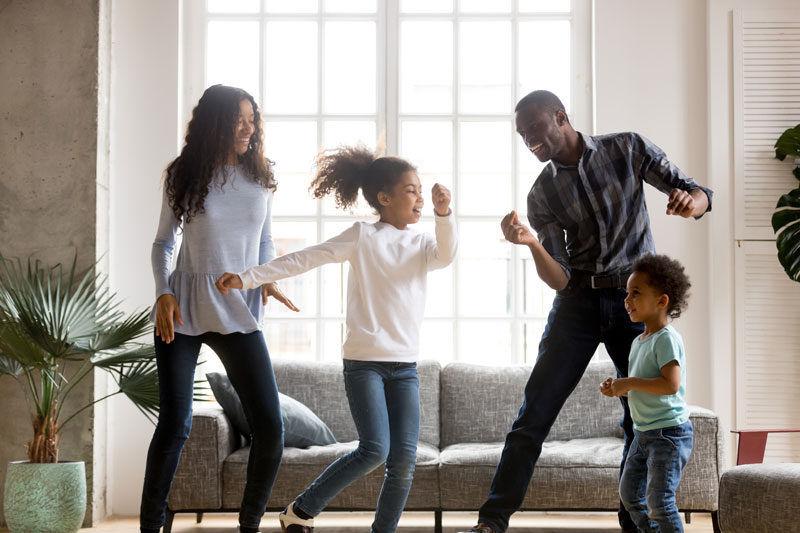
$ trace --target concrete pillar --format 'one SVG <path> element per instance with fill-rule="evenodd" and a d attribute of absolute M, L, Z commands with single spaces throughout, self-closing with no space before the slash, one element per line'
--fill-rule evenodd
<path fill-rule="evenodd" d="M 107 91 L 107 82 L 98 76 L 101 43 L 108 44 L 107 36 L 101 39 L 101 26 L 107 32 L 107 22 L 101 23 L 101 8 L 108 0 L 62 0 L 54 1 L 0 0 L 0 251 L 8 257 L 26 258 L 32 255 L 46 262 L 71 262 L 76 253 L 80 267 L 90 267 L 107 249 L 107 216 L 98 217 L 98 180 L 102 202 L 105 158 L 98 164 L 98 138 L 102 153 L 107 152 L 107 134 L 98 130 L 99 107 L 98 88 Z M 104 448 L 95 441 L 96 419 L 94 410 L 87 410 L 67 427 L 61 439 L 60 459 L 86 461 L 88 506 L 85 525 L 91 525 L 104 514 L 105 479 L 94 474 L 94 464 L 105 464 Z M 33 435 L 30 420 L 20 387 L 5 375 L 0 381 L 0 501 L 8 462 L 26 458 L 25 444 Z M 84 405 L 94 398 L 96 381 L 90 376 L 73 395 L 74 404 Z M 5 523 L 0 507 L 0 524 Z M 101 119 L 101 128 L 108 124 Z"/>

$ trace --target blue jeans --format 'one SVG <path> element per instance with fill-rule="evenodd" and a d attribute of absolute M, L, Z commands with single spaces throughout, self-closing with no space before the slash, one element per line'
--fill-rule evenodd
<path fill-rule="evenodd" d="M 375 362 L 344 360 L 344 380 L 351 412 L 359 437 L 358 448 L 334 461 L 295 501 L 295 507 L 313 517 L 319 514 L 338 493 L 382 464 L 386 464 L 384 480 L 378 499 L 374 521 L 371 527 L 371 533 L 387 533 L 394 532 L 405 505 L 412 482 L 415 465 L 420 423 L 419 382 L 416 363 Z"/>
<path fill-rule="evenodd" d="M 489 525 L 499 532 L 507 531 L 510 516 L 521 507 L 545 439 L 565 402 L 579 382 L 600 342 L 604 344 L 616 367 L 618 376 L 627 376 L 629 352 L 633 339 L 643 331 L 643 324 L 631 322 L 624 306 L 625 291 L 621 289 L 597 289 L 569 286 L 564 290 L 557 292 L 539 347 L 537 360 L 525 389 L 523 403 L 509 433 L 489 491 L 488 499 L 479 509 L 479 521 Z M 626 438 L 620 470 L 624 466 L 626 453 L 633 436 L 632 424 L 626 398 L 621 398 L 624 415 L 621 423 Z M 620 522 L 624 530 L 635 527 L 624 508 L 620 505 Z"/>
<path fill-rule="evenodd" d="M 681 479 L 681 472 L 688 462 L 693 446 L 693 427 L 690 420 L 680 425 L 647 431 L 635 430 L 635 434 L 620 483 L 620 496 L 639 530 L 646 533 L 653 532 L 667 533 L 684 531 L 675 498 L 676 491 Z"/>
<path fill-rule="evenodd" d="M 208 333 L 197 336 L 175 334 L 174 342 L 167 344 L 155 335 L 159 383 L 160 410 L 157 425 L 148 451 L 140 514 L 141 529 L 159 529 L 164 523 L 168 495 L 182 449 L 191 429 L 194 375 L 201 344 L 205 343 L 216 352 L 225 366 L 229 379 L 240 397 L 251 432 L 251 440 L 245 488 L 239 516 L 240 526 L 254 528 L 258 527 L 274 482 L 283 452 L 283 430 L 277 386 L 266 345 L 262 333 L 258 331 L 247 334 L 237 333 L 228 334 Z"/>

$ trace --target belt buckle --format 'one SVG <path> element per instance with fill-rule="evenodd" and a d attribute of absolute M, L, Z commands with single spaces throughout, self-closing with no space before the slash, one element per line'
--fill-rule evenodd
<path fill-rule="evenodd" d="M 591 289 L 603 289 L 610 288 L 614 286 L 614 278 L 617 276 L 611 275 L 594 275 L 590 277 L 591 281 Z"/>

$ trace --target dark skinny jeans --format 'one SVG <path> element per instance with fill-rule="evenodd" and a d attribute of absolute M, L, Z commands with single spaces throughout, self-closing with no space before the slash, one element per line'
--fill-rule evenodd
<path fill-rule="evenodd" d="M 167 344 L 155 336 L 159 383 L 160 408 L 157 426 L 148 451 L 140 514 L 140 522 L 142 530 L 157 530 L 164 524 L 167 499 L 183 446 L 190 433 L 192 417 L 193 386 L 197 361 L 201 345 L 206 344 L 215 351 L 224 365 L 230 381 L 240 397 L 251 432 L 251 444 L 248 462 L 246 484 L 239 516 L 240 526 L 248 528 L 258 527 L 277 474 L 283 451 L 283 431 L 277 387 L 267 348 L 262 333 L 258 331 L 250 333 L 207 333 L 197 336 L 175 334 L 174 342 Z"/>

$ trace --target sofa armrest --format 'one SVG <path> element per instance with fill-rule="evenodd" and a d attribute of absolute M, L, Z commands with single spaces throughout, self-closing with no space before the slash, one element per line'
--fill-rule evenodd
<path fill-rule="evenodd" d="M 224 460 L 237 449 L 240 441 L 238 434 L 220 406 L 216 403 L 196 402 L 193 407 L 192 429 L 183 449 L 177 471 L 174 478 L 169 495 L 168 506 L 170 510 L 205 510 L 222 509 L 222 472 Z"/>
<path fill-rule="evenodd" d="M 689 463 L 684 471 L 678 493 L 678 504 L 681 509 L 694 510 L 716 511 L 718 507 L 718 494 L 719 482 L 724 466 L 723 432 L 720 427 L 719 418 L 713 411 L 699 406 L 689 406 L 690 412 L 690 420 L 694 427 L 694 444 Z"/>

